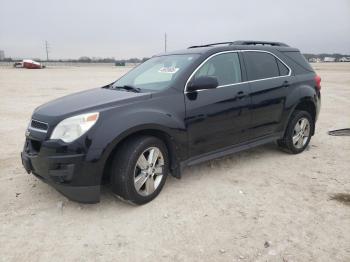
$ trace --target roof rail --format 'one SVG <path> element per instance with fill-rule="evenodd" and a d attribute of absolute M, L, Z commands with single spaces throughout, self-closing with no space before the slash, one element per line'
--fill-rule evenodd
<path fill-rule="evenodd" d="M 228 45 L 232 45 L 235 43 L 233 42 L 220 42 L 218 43 L 214 43 L 202 45 L 197 45 L 188 47 L 188 49 L 194 48 L 207 47 L 218 45 L 222 45 L 226 44 Z"/>
<path fill-rule="evenodd" d="M 235 41 L 231 44 L 236 45 L 266 45 L 275 46 L 286 47 L 290 47 L 287 44 L 279 42 L 275 42 L 261 41 L 251 41 L 245 40 L 241 40 L 239 41 Z"/>
<path fill-rule="evenodd" d="M 259 45 L 279 46 L 282 47 L 290 47 L 287 44 L 279 42 L 260 41 L 241 40 L 237 41 L 229 42 L 221 42 L 208 44 L 202 45 L 197 45 L 188 47 L 188 49 L 195 48 L 205 47 L 209 47 L 219 45 Z"/>

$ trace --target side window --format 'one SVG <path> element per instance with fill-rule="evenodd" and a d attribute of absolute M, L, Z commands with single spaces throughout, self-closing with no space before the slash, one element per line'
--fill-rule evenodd
<path fill-rule="evenodd" d="M 248 78 L 250 80 L 255 80 L 276 77 L 280 75 L 278 66 L 276 60 L 276 58 L 272 55 L 268 53 L 262 52 L 258 52 L 250 51 L 248 52 L 244 52 L 246 63 Z"/>
<path fill-rule="evenodd" d="M 277 63 L 278 65 L 280 76 L 285 76 L 289 74 L 289 70 L 280 60 L 276 58 Z"/>
<path fill-rule="evenodd" d="M 219 86 L 232 84 L 241 82 L 241 70 L 240 65 L 239 58 L 237 53 L 231 52 L 233 53 L 226 53 L 217 55 L 208 60 L 206 63 L 202 65 L 200 69 L 194 74 L 194 79 L 203 76 L 209 76 L 216 77 L 218 81 Z"/>

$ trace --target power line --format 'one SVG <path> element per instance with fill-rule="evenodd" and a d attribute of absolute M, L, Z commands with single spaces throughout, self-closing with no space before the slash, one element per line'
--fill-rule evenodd
<path fill-rule="evenodd" d="M 164 38 L 164 49 L 166 53 L 167 51 L 167 33 L 165 33 Z"/>
<path fill-rule="evenodd" d="M 45 44 L 46 58 L 48 62 L 49 58 L 49 47 L 50 49 L 48 41 L 46 40 L 45 39 Z"/>

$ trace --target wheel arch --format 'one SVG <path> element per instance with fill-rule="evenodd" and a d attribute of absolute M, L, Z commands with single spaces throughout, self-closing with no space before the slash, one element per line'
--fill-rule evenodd
<path fill-rule="evenodd" d="M 308 112 L 309 112 L 312 117 L 314 125 L 315 125 L 316 119 L 316 107 L 315 103 L 311 97 L 302 97 L 304 98 L 300 99 L 290 111 L 288 118 L 288 120 L 285 125 L 284 132 L 285 133 L 287 127 L 291 117 L 294 111 L 295 112 L 297 110 L 302 110 Z M 311 135 L 314 135 L 315 129 L 313 127 Z"/>
<path fill-rule="evenodd" d="M 102 181 L 108 181 L 110 177 L 110 168 L 112 163 L 113 157 L 116 153 L 118 149 L 124 142 L 137 136 L 151 136 L 156 137 L 162 141 L 163 141 L 168 150 L 169 162 L 169 166 L 171 173 L 174 177 L 180 177 L 179 162 L 179 158 L 175 140 L 173 136 L 168 133 L 165 129 L 159 126 L 149 126 L 148 125 L 144 126 L 136 127 L 126 131 L 122 134 L 118 136 L 112 144 L 111 148 L 106 152 L 107 156 L 105 158 L 105 162 L 103 166 Z"/>

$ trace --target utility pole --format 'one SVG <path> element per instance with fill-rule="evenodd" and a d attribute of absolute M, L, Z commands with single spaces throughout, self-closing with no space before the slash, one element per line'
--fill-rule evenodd
<path fill-rule="evenodd" d="M 49 46 L 48 41 L 45 40 L 45 44 L 46 56 L 48 62 L 49 59 Z"/>
<path fill-rule="evenodd" d="M 164 49 L 166 53 L 167 51 L 167 35 L 165 32 L 164 38 L 165 36 L 164 41 Z"/>

